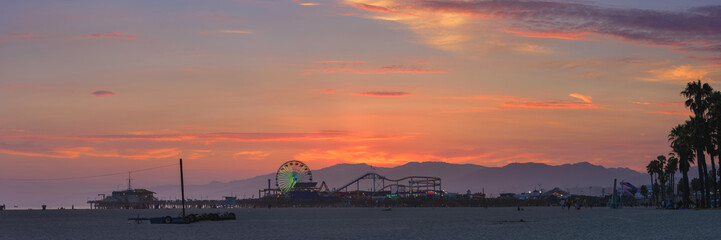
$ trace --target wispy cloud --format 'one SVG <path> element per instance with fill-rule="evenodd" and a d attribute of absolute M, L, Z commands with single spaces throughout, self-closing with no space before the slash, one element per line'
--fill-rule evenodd
<path fill-rule="evenodd" d="M 707 51 L 712 50 L 717 54 L 721 53 L 721 13 L 721 6 L 705 6 L 682 11 L 670 11 L 635 9 L 626 9 L 602 7 L 580 2 L 554 1 L 527 1 L 515 0 L 493 1 L 467 1 L 445 0 L 423 1 L 357 0 L 346 0 L 347 4 L 377 15 L 370 18 L 395 21 L 407 24 L 410 28 L 426 38 L 429 43 L 438 46 L 450 45 L 465 41 L 470 38 L 462 26 L 475 24 L 478 28 L 489 29 L 498 28 L 499 32 L 509 33 L 517 36 L 533 38 L 552 38 L 574 40 L 584 40 L 593 39 L 597 36 L 608 36 L 642 45 L 670 46 L 685 51 Z M 428 33 L 433 28 L 438 34 Z"/>
<path fill-rule="evenodd" d="M 666 107 L 679 106 L 684 106 L 684 103 L 682 102 L 668 103 L 664 103 L 646 102 L 639 102 L 637 101 L 632 103 L 639 105 L 650 105 Z"/>
<path fill-rule="evenodd" d="M 91 93 L 93 95 L 99 97 L 109 96 L 116 95 L 116 93 L 111 91 L 103 90 L 99 90 Z"/>
<path fill-rule="evenodd" d="M 581 100 L 585 103 L 592 103 L 592 97 L 590 96 L 586 96 L 581 94 L 575 93 L 573 93 L 569 95 L 569 96 L 580 99 Z"/>
<path fill-rule="evenodd" d="M 671 115 L 689 116 L 693 115 L 693 113 L 689 111 L 650 111 L 646 113 L 660 114 Z"/>
<path fill-rule="evenodd" d="M 716 72 L 715 67 L 709 66 L 678 65 L 680 66 L 675 66 L 650 70 L 648 72 L 652 74 L 652 77 L 643 78 L 639 78 L 640 80 L 653 81 L 663 81 L 681 83 L 686 83 L 690 81 L 694 81 L 698 79 L 707 80 L 708 82 L 708 76 Z"/>
<path fill-rule="evenodd" d="M 353 95 L 369 96 L 378 97 L 399 97 L 411 95 L 411 93 L 405 92 L 398 92 L 380 91 L 377 91 L 373 92 L 365 92 L 353 93 Z"/>
<path fill-rule="evenodd" d="M 299 5 L 304 6 L 318 6 L 322 4 L 318 3 L 313 3 L 308 2 L 304 3 L 300 3 Z"/>
<path fill-rule="evenodd" d="M 92 147 L 72 147 L 68 148 L 59 148 L 48 151 L 21 151 L 10 149 L 0 149 L 0 154 L 35 157 L 62 158 L 77 158 L 83 156 L 94 157 L 117 158 L 135 159 L 139 160 L 167 158 L 179 156 L 180 152 L 178 149 L 174 148 L 153 149 L 145 150 L 133 150 L 131 149 L 123 151 L 111 150 L 99 150 Z"/>
<path fill-rule="evenodd" d="M 156 134 L 148 133 L 105 135 L 79 136 L 47 135 L 27 134 L 8 134 L 0 135 L 0 138 L 11 139 L 34 139 L 57 140 L 62 139 L 96 141 L 103 142 L 110 141 L 188 141 L 209 143 L 216 142 L 277 142 L 300 141 L 325 141 L 354 142 L 375 141 L 408 139 L 414 137 L 409 135 L 378 135 L 355 133 L 351 133 L 344 131 L 321 131 L 323 132 L 301 133 L 209 133 L 185 134 L 181 133 L 175 134 Z"/>
<path fill-rule="evenodd" d="M 580 102 L 576 101 L 553 99 L 540 99 L 522 98 L 510 96 L 494 95 L 485 95 L 462 97 L 446 97 L 449 99 L 485 100 L 495 103 L 495 106 L 483 108 L 476 107 L 469 109 L 448 110 L 443 112 L 452 113 L 485 112 L 499 110 L 507 110 L 515 108 L 538 109 L 568 109 L 572 110 L 585 109 L 599 109 L 607 106 L 608 105 L 593 103 L 592 101 L 592 97 L 577 93 L 573 93 L 568 96 L 581 100 Z"/>
<path fill-rule="evenodd" d="M 111 39 L 119 39 L 134 40 L 137 38 L 136 37 L 126 32 L 106 32 L 104 33 L 97 33 L 88 35 L 65 37 L 68 39 L 104 39 L 102 38 Z"/>
<path fill-rule="evenodd" d="M 413 65 L 409 66 L 399 65 L 392 65 L 380 67 L 369 67 L 362 61 L 342 61 L 332 60 L 330 61 L 320 61 L 318 66 L 314 66 L 306 70 L 306 72 L 319 72 L 330 73 L 343 72 L 359 74 L 436 74 L 445 73 L 445 71 L 427 69 L 425 65 Z"/>

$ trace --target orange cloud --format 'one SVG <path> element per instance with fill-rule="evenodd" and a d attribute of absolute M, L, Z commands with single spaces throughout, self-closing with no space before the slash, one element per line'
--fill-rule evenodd
<path fill-rule="evenodd" d="M 392 73 L 407 74 L 433 74 L 446 73 L 443 71 L 426 69 L 424 66 L 413 66 L 393 65 L 381 67 L 366 67 L 364 61 L 320 61 L 321 65 L 305 70 L 308 72 L 323 72 L 327 73 L 344 72 L 359 74 L 388 74 Z"/>
<path fill-rule="evenodd" d="M 461 110 L 449 110 L 443 112 L 454 113 L 481 112 L 485 112 L 493 110 L 506 110 L 510 108 L 522 108 L 545 109 L 597 109 L 608 105 L 598 104 L 592 102 L 592 97 L 576 93 L 573 93 L 568 96 L 580 99 L 582 102 L 563 100 L 541 100 L 515 97 L 509 96 L 493 95 L 462 97 L 447 97 L 450 99 L 464 99 L 487 100 L 498 102 L 498 106 L 487 108 L 477 108 Z"/>
<path fill-rule="evenodd" d="M 216 142 L 276 142 L 299 141 L 327 141 L 350 142 L 378 141 L 387 140 L 396 140 L 412 138 L 413 136 L 409 135 L 389 136 L 379 135 L 357 134 L 350 133 L 343 131 L 323 131 L 325 132 L 301 133 L 211 133 L 189 134 L 141 134 L 107 135 L 85 136 L 64 136 L 42 135 L 25 134 L 9 135 L 0 135 L 0 138 L 13 139 L 44 139 L 48 140 L 59 139 L 96 141 L 102 142 L 107 141 L 181 141 Z"/>
<path fill-rule="evenodd" d="M 127 150 L 123 152 L 113 151 L 104 151 L 89 147 L 73 147 L 71 148 L 58 148 L 48 152 L 38 152 L 20 151 L 8 149 L 0 149 L 0 154 L 37 157 L 62 158 L 77 158 L 81 156 L 113 158 L 121 158 L 141 160 L 166 158 L 180 156 L 180 151 L 175 148 L 153 149 L 147 150 Z"/>
<path fill-rule="evenodd" d="M 569 96 L 580 99 L 585 103 L 592 103 L 592 97 L 588 96 L 585 96 L 581 94 L 575 93 L 573 93 L 569 95 Z"/>
<path fill-rule="evenodd" d="M 638 78 L 642 80 L 653 81 L 668 81 L 673 82 L 686 83 L 690 81 L 694 81 L 698 79 L 705 80 L 708 75 L 717 71 L 714 67 L 706 66 L 680 65 L 681 66 L 675 66 L 668 68 L 663 68 L 651 70 L 647 71 L 655 76 L 648 78 Z"/>
<path fill-rule="evenodd" d="M 396 14 L 412 16 L 417 16 L 414 14 L 406 13 L 392 10 L 388 9 L 388 8 L 375 5 L 373 5 L 362 3 L 352 3 L 348 5 L 355 7 L 355 8 L 359 9 L 374 12 L 388 13 L 392 14 Z"/>
<path fill-rule="evenodd" d="M 305 6 L 317 6 L 322 4 L 319 3 L 301 3 L 298 5 Z"/>
<path fill-rule="evenodd" d="M 399 97 L 411 95 L 411 93 L 403 92 L 391 92 L 381 91 L 379 92 L 367 92 L 353 93 L 353 95 L 369 96 L 378 97 Z"/>
<path fill-rule="evenodd" d="M 674 115 L 689 116 L 693 115 L 693 113 L 689 111 L 650 111 L 646 113 L 650 113 L 657 114 Z"/>
<path fill-rule="evenodd" d="M 683 102 L 667 103 L 661 103 L 643 102 L 633 102 L 634 104 L 643 105 L 651 105 L 667 107 L 676 106 L 684 106 L 684 104 Z"/>

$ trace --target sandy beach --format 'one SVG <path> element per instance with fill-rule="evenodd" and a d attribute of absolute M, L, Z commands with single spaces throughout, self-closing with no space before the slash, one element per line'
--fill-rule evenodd
<path fill-rule="evenodd" d="M 568 210 L 557 207 L 530 207 L 520 212 L 513 208 L 397 208 L 387 212 L 377 208 L 298 209 L 233 209 L 239 218 L 235 221 L 201 222 L 188 225 L 158 225 L 129 223 L 128 217 L 150 217 L 170 215 L 177 215 L 181 212 L 175 209 L 149 210 L 15 210 L 0 212 L 0 239 L 290 239 L 457 239 L 651 239 L 709 239 L 718 238 L 717 221 L 721 212 L 713 210 L 659 210 L 647 208 L 630 208 L 615 210 L 603 208 Z M 188 212 L 214 212 L 210 209 L 202 211 L 195 209 Z"/>

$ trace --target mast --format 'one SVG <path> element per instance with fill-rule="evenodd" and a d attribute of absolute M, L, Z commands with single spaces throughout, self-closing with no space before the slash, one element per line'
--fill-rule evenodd
<path fill-rule="evenodd" d="M 179 161 L 180 165 L 180 171 L 181 189 L 181 193 L 182 211 L 182 215 L 184 219 L 185 217 L 185 202 L 184 191 L 184 187 L 183 170 L 182 159 L 181 157 Z"/>

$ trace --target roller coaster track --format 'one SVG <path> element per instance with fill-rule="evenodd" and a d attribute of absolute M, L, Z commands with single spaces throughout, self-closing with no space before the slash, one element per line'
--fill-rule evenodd
<path fill-rule="evenodd" d="M 331 196 L 346 189 L 350 186 L 357 183 L 362 180 L 367 179 L 372 179 L 379 180 L 383 181 L 383 186 L 375 192 L 386 190 L 387 188 L 389 189 L 394 186 L 397 187 L 410 188 L 419 187 L 432 187 L 435 189 L 436 186 L 440 188 L 441 179 L 437 177 L 421 176 L 409 176 L 398 179 L 391 179 L 373 172 L 369 172 L 340 187 L 334 191 L 330 193 Z M 409 185 L 398 184 L 404 181 L 408 180 Z M 385 181 L 387 181 L 391 184 L 385 185 Z"/>

